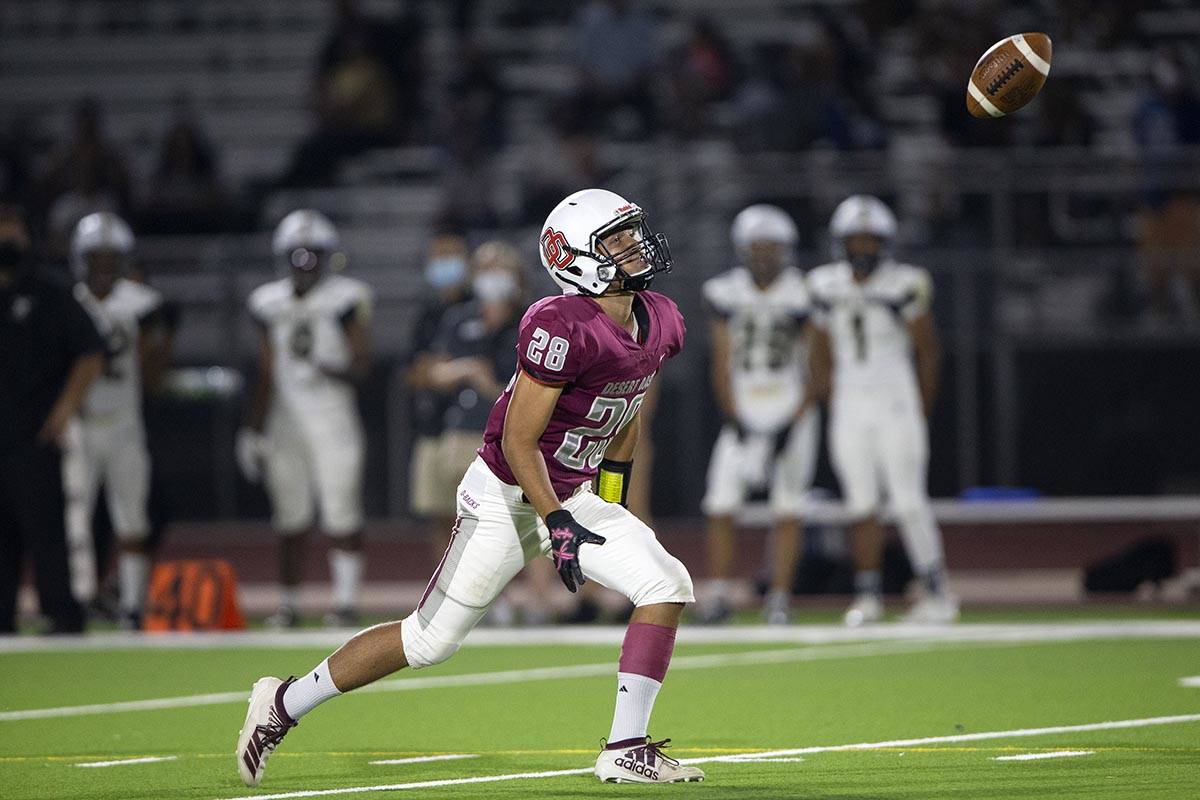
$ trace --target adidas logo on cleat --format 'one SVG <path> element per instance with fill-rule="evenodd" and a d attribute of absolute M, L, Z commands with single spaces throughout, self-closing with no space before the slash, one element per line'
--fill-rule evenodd
<path fill-rule="evenodd" d="M 659 779 L 659 772 L 647 765 L 631 759 L 620 757 L 615 760 L 615 764 L 619 767 L 626 769 L 655 781 Z"/>

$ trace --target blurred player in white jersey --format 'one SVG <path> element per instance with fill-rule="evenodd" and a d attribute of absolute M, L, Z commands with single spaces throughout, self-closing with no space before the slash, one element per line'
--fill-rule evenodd
<path fill-rule="evenodd" d="M 273 510 L 273 523 L 281 538 L 280 570 L 283 589 L 281 609 L 270 623 L 284 628 L 297 625 L 298 588 L 303 577 L 306 540 L 319 507 L 322 531 L 330 538 L 329 562 L 333 583 L 333 608 L 325 621 L 336 626 L 355 622 L 363 570 L 362 547 L 363 512 L 361 494 L 365 443 L 356 402 L 356 385 L 368 376 L 370 365 L 369 327 L 374 293 L 364 282 L 335 273 L 344 261 L 336 229 L 326 217 L 312 210 L 296 210 L 286 216 L 277 227 L 273 241 L 273 254 L 285 264 L 289 274 L 257 288 L 249 298 L 249 312 L 260 328 L 258 372 L 245 427 L 238 434 L 237 453 L 240 466 L 249 481 L 264 479 Z"/>
<path fill-rule="evenodd" d="M 732 240 L 742 265 L 707 281 L 702 289 L 713 315 L 711 377 L 716 398 L 725 421 L 712 452 L 702 507 L 708 519 L 709 597 L 700 617 L 707 622 L 717 622 L 729 615 L 731 582 L 735 567 L 734 517 L 753 490 L 767 489 L 774 523 L 771 584 L 763 613 L 769 623 L 787 623 L 791 593 L 800 544 L 802 504 L 814 474 L 818 441 L 818 419 L 813 407 L 816 397 L 806 381 L 809 313 L 811 308 L 803 275 L 794 263 L 798 234 L 793 220 L 778 207 L 759 204 L 744 209 L 733 221 Z"/>
<path fill-rule="evenodd" d="M 807 273 L 810 292 L 818 316 L 813 359 L 832 362 L 830 437 L 831 455 L 847 509 L 855 520 L 852 531 L 857 597 L 844 619 L 851 626 L 880 620 L 883 611 L 880 570 L 884 540 L 879 515 L 882 489 L 890 500 L 912 567 L 924 586 L 924 596 L 905 616 L 910 622 L 950 622 L 958 619 L 958 603 L 947 590 L 941 534 L 930 508 L 926 485 L 928 454 L 927 418 L 937 391 L 941 353 L 931 308 L 932 284 L 927 270 L 895 261 L 890 250 L 898 228 L 893 212 L 876 197 L 855 195 L 840 203 L 831 220 L 830 232 L 837 261 L 816 268 Z"/>
<path fill-rule="evenodd" d="M 63 470 L 67 501 L 66 516 L 74 593 L 83 603 L 96 599 L 97 569 L 93 542 L 92 517 L 100 487 L 104 487 L 109 514 L 119 542 L 118 573 L 120 622 L 124 628 L 139 628 L 149 568 L 144 544 L 150 527 L 147 515 L 150 467 L 142 415 L 143 363 L 165 363 L 165 354 L 150 352 L 166 339 L 148 334 L 162 306 L 162 296 L 155 290 L 126 278 L 135 242 L 129 226 L 114 214 L 104 212 L 87 215 L 76 225 L 71 242 L 71 266 L 76 279 L 75 296 L 94 321 L 106 345 L 105 369 L 89 390 L 78 417 L 68 431 Z"/>

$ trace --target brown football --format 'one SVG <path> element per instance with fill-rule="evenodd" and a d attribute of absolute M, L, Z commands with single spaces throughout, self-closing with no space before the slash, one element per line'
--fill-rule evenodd
<path fill-rule="evenodd" d="M 984 53 L 975 66 L 968 82 L 966 102 L 969 113 L 976 118 L 1000 117 L 1017 110 L 1029 103 L 1043 86 L 1049 73 L 1052 54 L 1052 42 L 1044 33 L 1021 33 L 1001 40 Z"/>

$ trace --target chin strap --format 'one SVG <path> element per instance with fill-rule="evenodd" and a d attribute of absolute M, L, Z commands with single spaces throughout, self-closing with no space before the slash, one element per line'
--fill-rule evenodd
<path fill-rule="evenodd" d="M 632 461 L 617 461 L 605 459 L 600 464 L 597 480 L 597 496 L 606 501 L 626 506 L 628 490 L 632 468 Z"/>

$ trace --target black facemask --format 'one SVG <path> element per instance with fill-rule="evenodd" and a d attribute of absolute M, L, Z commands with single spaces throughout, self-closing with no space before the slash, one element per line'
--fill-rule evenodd
<path fill-rule="evenodd" d="M 868 274 L 874 271 L 879 264 L 882 258 L 882 254 L 877 252 L 876 253 L 862 254 L 851 256 L 848 259 L 854 271 L 863 274 Z"/>

